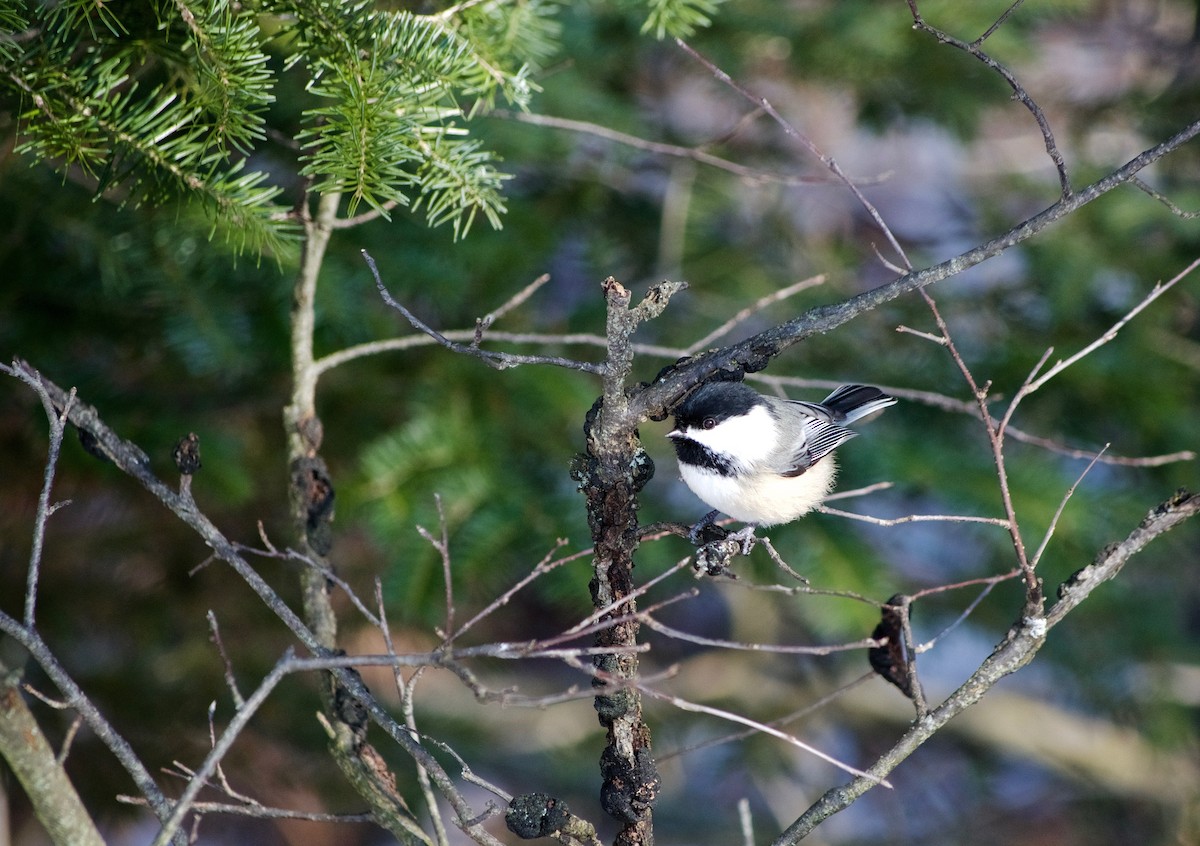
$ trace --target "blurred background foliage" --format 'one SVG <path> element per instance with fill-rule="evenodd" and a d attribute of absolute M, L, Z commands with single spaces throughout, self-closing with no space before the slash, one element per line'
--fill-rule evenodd
<path fill-rule="evenodd" d="M 600 281 L 611 274 L 638 292 L 664 276 L 691 283 L 639 340 L 682 349 L 761 297 L 815 273 L 828 279 L 745 322 L 734 339 L 890 278 L 875 254 L 887 247 L 848 193 L 776 126 L 758 116 L 647 22 L 647 3 L 595 2 L 539 5 L 528 109 L 672 144 L 700 147 L 744 166 L 810 181 L 752 180 L 587 133 L 547 127 L 485 102 L 468 124 L 503 173 L 500 230 L 477 223 L 464 239 L 407 209 L 334 235 L 318 290 L 318 354 L 411 331 L 381 303 L 359 253 L 370 251 L 394 295 L 435 328 L 468 328 L 542 272 L 552 280 L 494 328 L 513 332 L 602 333 Z M 282 410 L 289 390 L 288 321 L 296 251 L 284 239 L 211 237 L 214 215 L 149 194 L 140 205 L 101 197 L 79 167 L 55 172 L 20 153 L 19 101 L 6 94 L 0 119 L 0 355 L 22 357 L 90 403 L 169 475 L 171 445 L 189 430 L 200 434 L 205 465 L 194 486 L 198 502 L 231 538 L 255 545 L 260 521 L 276 545 L 288 545 Z M 324 376 L 317 397 L 338 501 L 334 561 L 364 598 L 378 575 L 401 647 L 428 648 L 445 614 L 440 558 L 415 528 L 438 532 L 440 496 L 451 546 L 458 620 L 472 616 L 565 538 L 562 555 L 588 546 L 583 504 L 566 472 L 599 386 L 592 377 L 541 367 L 504 372 L 427 345 L 349 362 Z M 1171 843 L 1196 832 L 1195 801 L 1125 787 L 1096 765 L 1061 763 L 1061 732 L 1086 719 L 1130 732 L 1130 747 L 1093 740 L 1098 760 L 1132 750 L 1195 758 L 1197 743 L 1200 531 L 1191 525 L 1156 543 L 1057 630 L 1035 665 L 996 691 L 1019 723 L 1019 701 L 1050 703 L 1056 720 L 1027 718 L 1033 752 L 954 725 L 897 771 L 895 792 L 878 790 L 821 829 L 824 843 Z M 1005 230 L 1058 198 L 1058 181 L 1032 117 L 979 62 L 914 30 L 904 1 L 748 1 L 688 6 L 694 46 L 773 104 L 859 181 L 919 266 L 943 260 Z M 69 443 L 60 466 L 55 497 L 73 501 L 50 522 L 40 614 L 48 640 L 155 768 L 203 754 L 207 701 L 231 713 L 203 613 L 215 609 L 243 685 L 249 687 L 289 642 L 271 616 L 218 563 L 196 570 L 208 552 L 128 480 Z M 1148 292 L 1198 257 L 1200 227 L 1129 187 L 1109 194 L 1024 245 L 932 289 L 975 376 L 1010 398 L 1048 346 L 1061 358 L 1096 339 Z M 1197 118 L 1196 3 L 1026 2 L 984 44 L 1045 110 L 1078 188 Z M 1015 426 L 1069 447 L 1143 457 L 1199 447 L 1200 291 L 1190 278 L 1020 407 Z M 818 514 L 771 533 L 778 549 L 817 588 L 856 592 L 875 600 L 1008 570 L 1013 556 L 1002 530 L 974 525 L 916 523 L 884 528 Z M 892 488 L 836 505 L 886 518 L 913 513 L 1000 514 L 994 467 L 978 421 L 912 400 L 890 410 L 841 451 L 842 489 L 890 480 Z M 431 675 L 417 699 L 420 724 L 509 791 L 548 790 L 596 822 L 598 729 L 588 700 L 541 712 L 480 706 L 453 680 Z M 659 843 L 735 842 L 737 799 L 749 797 L 759 838 L 771 836 L 840 776 L 787 746 L 759 737 L 664 757 Z M 676 576 L 646 598 L 651 604 L 696 585 L 699 597 L 663 608 L 662 621 L 704 636 L 776 643 L 831 643 L 868 636 L 878 612 L 865 602 L 750 591 L 782 576 L 757 552 L 734 585 Z M 767 372 L 807 379 L 788 394 L 818 400 L 833 382 L 855 381 L 970 398 L 945 350 L 894 328 L 933 329 L 927 307 L 913 296 L 800 345 Z M 809 658 L 726 653 L 649 634 L 648 672 L 682 661 L 673 691 L 766 720 L 803 708 L 867 669 L 861 651 Z M 226 770 L 266 803 L 355 810 L 320 754 L 311 692 L 297 682 L 282 688 Z M 1195 459 L 1148 468 L 1098 464 L 1066 507 L 1041 569 L 1051 590 L 1181 485 L 1197 487 Z M 0 597 L 10 613 L 21 595 L 46 439 L 37 401 L 13 382 L 0 405 Z M 855 764 L 872 761 L 912 716 L 902 697 L 875 678 L 792 726 L 805 739 Z M 588 613 L 586 557 L 537 580 L 468 641 L 549 636 Z M 302 178 L 287 146 L 312 98 L 276 43 L 266 61 L 279 80 L 250 163 L 269 172 L 283 206 L 296 201 Z M 983 658 L 1020 608 L 1015 589 L 998 588 L 921 662 L 929 694 L 946 695 Z M 1009 473 L 1027 544 L 1034 548 L 1085 461 L 1010 440 Z M 659 471 L 643 499 L 643 521 L 697 519 L 705 509 L 678 482 L 662 423 L 642 428 Z M 732 727 L 648 703 L 657 749 L 664 754 L 708 741 Z M 1200 161 L 1192 144 L 1150 170 L 1146 179 L 1184 209 L 1200 208 Z M 982 34 L 1009 3 L 922 2 L 924 19 L 967 42 Z M 93 807 L 107 807 L 121 776 L 95 741 L 81 737 L 70 760 Z M 546 694 L 583 680 L 561 667 L 482 665 L 488 684 Z M 255 843 L 380 842 L 369 827 L 258 826 Z M 916 606 L 917 637 L 930 638 L 961 615 L 976 592 L 934 594 Z M 671 538 L 643 546 L 637 575 L 649 580 L 689 551 Z M 497 42 L 511 19 L 486 2 L 473 26 Z M 291 566 L 263 558 L 261 568 L 285 595 L 294 595 Z M 348 648 L 379 648 L 348 608 L 344 624 Z M 250 836 L 232 823 L 207 823 L 213 842 Z M 643 355 L 636 374 L 649 380 L 670 358 Z M 550 347 L 596 361 L 598 346 Z"/>

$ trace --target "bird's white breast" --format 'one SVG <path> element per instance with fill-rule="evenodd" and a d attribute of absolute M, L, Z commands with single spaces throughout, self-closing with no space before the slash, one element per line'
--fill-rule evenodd
<path fill-rule="evenodd" d="M 799 476 L 787 477 L 773 473 L 762 473 L 744 476 L 726 476 L 709 469 L 689 464 L 680 464 L 681 477 L 691 490 L 705 503 L 739 521 L 767 526 L 789 522 L 819 506 L 833 486 L 836 474 L 834 458 L 830 455 Z"/>

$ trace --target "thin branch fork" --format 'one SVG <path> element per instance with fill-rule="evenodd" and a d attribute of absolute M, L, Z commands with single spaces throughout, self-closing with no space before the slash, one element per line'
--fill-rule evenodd
<path fill-rule="evenodd" d="M 454 342 L 437 330 L 429 326 L 393 297 L 383 281 L 373 257 L 363 249 L 362 254 L 369 268 L 381 297 L 388 306 L 399 312 L 415 329 L 431 338 L 438 344 L 451 351 L 476 358 L 499 370 L 529 364 L 551 365 L 601 375 L 605 372 L 603 365 L 555 356 L 529 355 L 485 350 L 479 347 L 478 343 L 464 344 Z"/>
<path fill-rule="evenodd" d="M 675 38 L 677 46 L 707 69 L 712 76 L 747 100 L 777 123 L 785 133 L 797 141 L 814 156 L 850 191 L 872 219 L 905 268 L 911 270 L 912 266 L 906 253 L 878 210 L 866 197 L 856 183 L 847 176 L 835 159 L 821 151 L 814 142 L 784 118 L 766 98 L 751 91 L 735 80 L 726 72 L 681 39 Z"/>
<path fill-rule="evenodd" d="M 907 0 L 915 28 L 931 35 L 940 43 L 950 45 L 974 57 L 1002 78 L 1012 91 L 1012 97 L 1023 105 L 1033 117 L 1042 135 L 1046 151 L 1056 169 L 1060 183 L 1061 199 L 1068 199 L 1072 192 L 1065 161 L 1058 147 L 1046 115 L 1041 108 L 1025 90 L 1013 73 L 982 50 L 981 44 L 1003 25 L 1024 0 L 1017 0 L 974 42 L 966 42 L 928 24 L 920 14 L 916 0 Z"/>

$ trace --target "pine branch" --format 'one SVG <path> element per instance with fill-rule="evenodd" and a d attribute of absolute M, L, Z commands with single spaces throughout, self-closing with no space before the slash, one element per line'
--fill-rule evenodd
<path fill-rule="evenodd" d="M 676 38 L 689 38 L 699 29 L 709 26 L 712 18 L 723 0 L 650 0 L 649 5 L 650 9 L 649 14 L 641 30 L 644 33 L 652 32 L 659 41 L 668 36 Z"/>
<path fill-rule="evenodd" d="M 231 162 L 234 153 L 247 150 L 264 136 L 262 110 L 271 98 L 265 53 L 258 49 L 259 29 L 249 12 L 233 13 L 222 0 L 186 5 L 181 1 L 164 11 L 178 13 L 162 19 L 114 18 L 111 11 L 96 12 L 105 28 L 95 27 L 96 18 L 73 2 L 54 7 L 32 23 L 36 28 L 15 60 L 0 59 L 0 82 L 16 93 L 22 103 L 19 152 L 55 164 L 60 170 L 76 167 L 95 180 L 97 193 L 136 205 L 180 197 L 205 204 L 222 234 L 240 249 L 280 251 L 290 236 L 285 209 L 274 202 L 282 189 L 266 184 L 266 173 L 246 171 L 243 157 Z M 135 24 L 155 32 L 155 38 L 136 37 Z"/>
<path fill-rule="evenodd" d="M 493 167 L 492 158 L 453 121 L 464 114 L 458 102 L 465 96 L 488 102 L 499 92 L 520 106 L 527 101 L 531 88 L 523 69 L 509 75 L 476 51 L 470 41 L 435 18 L 423 18 L 404 13 L 374 13 L 355 6 L 358 16 L 346 29 L 355 38 L 369 39 L 371 51 L 345 50 L 343 41 L 332 40 L 333 53 L 317 57 L 311 68 L 316 81 L 311 90 L 330 104 L 307 112 L 311 126 L 299 135 L 308 148 L 302 173 L 312 178 L 316 191 L 346 193 L 350 215 L 362 201 L 386 217 L 389 209 L 398 205 L 423 206 L 430 225 L 451 222 L 457 236 L 466 232 L 479 212 L 496 228 L 504 209 L 498 190 L 504 176 Z M 321 2 L 304 6 L 311 16 L 297 24 L 302 37 L 311 38 L 325 27 L 329 12 Z"/>

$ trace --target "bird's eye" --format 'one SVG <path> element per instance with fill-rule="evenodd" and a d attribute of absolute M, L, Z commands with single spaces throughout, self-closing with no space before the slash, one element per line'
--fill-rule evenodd
<path fill-rule="evenodd" d="M 711 417 L 705 417 L 702 421 L 702 428 L 706 430 L 710 430 L 715 427 L 717 422 L 715 418 Z"/>

